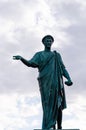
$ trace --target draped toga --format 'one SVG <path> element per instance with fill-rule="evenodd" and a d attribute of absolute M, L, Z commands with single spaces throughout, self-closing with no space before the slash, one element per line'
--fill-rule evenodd
<path fill-rule="evenodd" d="M 62 109 L 66 108 L 66 103 L 64 87 L 63 80 L 63 72 L 65 68 L 64 64 L 63 63 L 62 59 L 59 53 L 55 51 L 53 52 L 41 51 L 39 52 L 38 52 L 34 55 L 32 59 L 28 61 L 31 66 L 31 67 L 35 67 L 38 68 L 39 72 L 38 80 L 39 84 L 40 91 L 42 104 L 43 112 L 43 116 L 42 129 L 48 129 L 52 127 L 56 124 L 56 123 L 58 112 L 59 107 L 63 108 Z"/>

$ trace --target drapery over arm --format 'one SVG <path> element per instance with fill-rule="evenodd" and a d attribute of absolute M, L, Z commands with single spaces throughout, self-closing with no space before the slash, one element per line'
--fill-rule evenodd
<path fill-rule="evenodd" d="M 71 79 L 67 70 L 64 64 L 60 54 L 59 55 L 59 59 L 62 72 L 62 75 L 67 79 L 71 81 Z"/>
<path fill-rule="evenodd" d="M 36 68 L 39 66 L 39 54 L 37 53 L 29 60 L 27 60 L 22 57 L 21 56 L 21 60 L 26 66 Z"/>
<path fill-rule="evenodd" d="M 39 53 L 37 53 L 30 59 L 32 60 L 28 60 L 28 62 L 30 65 L 30 67 L 37 68 L 39 67 Z"/>

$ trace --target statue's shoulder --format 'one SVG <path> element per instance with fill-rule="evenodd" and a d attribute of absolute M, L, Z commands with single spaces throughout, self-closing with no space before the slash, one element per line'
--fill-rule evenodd
<path fill-rule="evenodd" d="M 43 51 L 38 51 L 40 52 L 37 52 L 33 55 L 36 57 L 40 57 L 42 55 Z"/>
<path fill-rule="evenodd" d="M 39 55 L 44 51 L 38 51 L 40 52 L 36 52 L 35 55 Z"/>
<path fill-rule="evenodd" d="M 58 51 L 54 50 L 53 52 L 57 55 L 60 56 L 60 53 Z"/>

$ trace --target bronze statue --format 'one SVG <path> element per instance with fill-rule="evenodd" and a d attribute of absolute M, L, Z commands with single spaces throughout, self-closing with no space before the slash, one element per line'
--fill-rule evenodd
<path fill-rule="evenodd" d="M 58 129 L 62 129 L 62 111 L 65 107 L 66 109 L 66 104 L 65 93 L 64 89 L 63 76 L 68 80 L 64 83 L 69 86 L 73 84 L 67 70 L 66 69 L 64 65 L 60 54 L 56 51 L 51 51 L 51 46 L 54 41 L 54 38 L 50 35 L 45 35 L 47 36 L 43 37 L 42 42 L 43 43 L 45 48 L 44 51 L 37 52 L 30 61 L 25 59 L 21 56 L 20 55 L 14 56 L 13 57 L 14 60 L 20 60 L 26 65 L 29 67 L 38 68 L 39 72 L 39 76 L 38 79 L 40 91 L 42 104 L 43 112 L 43 118 L 42 129 L 49 129 L 51 128 L 56 129 L 56 123 L 58 127 Z"/>

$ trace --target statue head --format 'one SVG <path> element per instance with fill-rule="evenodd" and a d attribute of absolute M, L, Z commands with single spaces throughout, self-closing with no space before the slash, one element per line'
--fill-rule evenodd
<path fill-rule="evenodd" d="M 50 35 L 47 35 L 42 38 L 42 43 L 45 45 L 43 46 L 51 47 L 52 43 L 54 42 L 54 38 Z"/>

